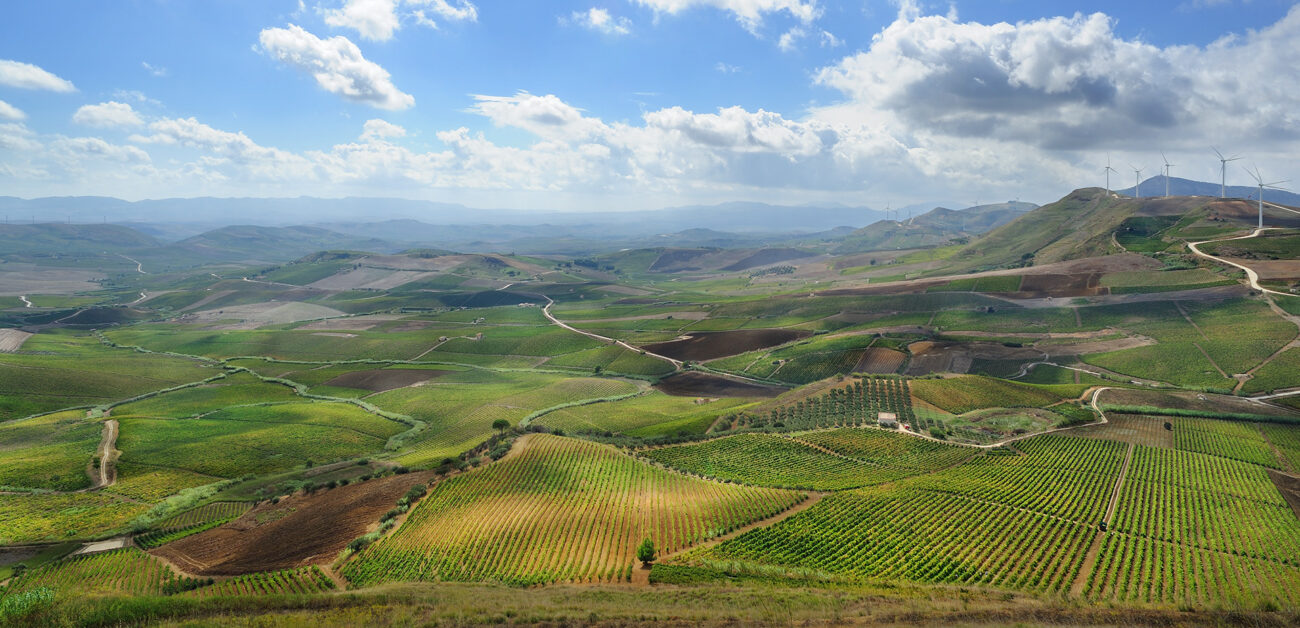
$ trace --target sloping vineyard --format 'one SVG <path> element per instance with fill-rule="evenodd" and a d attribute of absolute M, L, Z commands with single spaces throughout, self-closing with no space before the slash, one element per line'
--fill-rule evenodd
<path fill-rule="evenodd" d="M 609 446 L 538 433 L 521 439 L 511 456 L 491 465 L 437 484 L 393 535 L 368 547 L 344 567 L 343 575 L 356 586 L 395 580 L 499 581 L 514 584 L 535 584 L 560 581 L 619 581 L 629 579 L 637 545 L 648 536 L 662 552 L 672 552 L 783 511 L 805 498 L 799 493 L 774 489 L 743 487 L 690 478 L 648 465 Z"/>
<path fill-rule="evenodd" d="M 335 588 L 334 582 L 315 565 L 298 569 L 249 574 L 221 581 L 214 584 L 191 591 L 187 595 L 200 598 L 256 595 L 302 595 L 329 591 Z"/>
<path fill-rule="evenodd" d="M 907 380 L 898 378 L 863 378 L 847 386 L 833 389 L 826 394 L 799 401 L 791 405 L 771 410 L 764 416 L 752 418 L 750 423 L 755 426 L 771 426 L 804 429 L 875 425 L 878 412 L 892 412 L 902 424 L 914 421 Z"/>

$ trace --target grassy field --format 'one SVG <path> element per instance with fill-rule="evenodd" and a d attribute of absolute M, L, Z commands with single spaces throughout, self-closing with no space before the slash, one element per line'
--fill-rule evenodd
<path fill-rule="evenodd" d="M 0 486 L 8 487 L 70 491 L 85 488 L 91 485 L 86 469 L 93 457 L 100 440 L 102 424 L 85 418 L 85 411 L 74 410 L 44 415 L 26 420 L 0 423 Z"/>
<path fill-rule="evenodd" d="M 111 496 L 94 493 L 59 494 L 37 493 L 33 494 L 0 494 L 0 545 L 49 540 L 83 539 L 102 535 L 121 528 L 132 519 L 148 510 L 148 505 L 128 502 Z"/>
<path fill-rule="evenodd" d="M 138 464 L 182 470 L 217 478 L 232 478 L 248 473 L 271 473 L 307 463 L 337 460 L 382 451 L 388 438 L 406 429 L 404 425 L 375 416 L 348 404 L 334 403 L 295 402 L 265 406 L 245 406 L 222 409 L 197 419 L 164 419 L 134 416 L 119 416 L 120 432 L 117 446 L 123 453 L 120 460 L 125 464 Z"/>
<path fill-rule="evenodd" d="M 1253 299 L 1215 302 L 1163 302 L 1084 308 L 1080 316 L 1093 324 L 1111 326 L 1156 339 L 1157 345 L 1083 356 L 1084 361 L 1120 373 L 1183 385 L 1231 389 L 1235 384 L 1227 375 L 1246 372 L 1296 337 L 1296 327 L 1272 313 L 1265 303 Z"/>
<path fill-rule="evenodd" d="M 514 426 L 534 412 L 559 405 L 589 399 L 598 399 L 634 393 L 639 389 L 635 384 L 618 379 L 569 377 L 544 373 L 493 373 L 477 371 L 442 379 L 434 385 L 394 390 L 371 397 L 367 400 L 384 409 L 405 414 L 427 423 L 428 427 L 413 438 L 400 453 L 396 460 L 409 466 L 433 465 L 454 456 L 486 439 L 492 432 L 492 422 L 502 418 Z"/>
<path fill-rule="evenodd" d="M 0 421 L 63 408 L 99 404 L 210 377 L 217 372 L 191 360 L 158 355 L 141 354 L 105 346 L 88 333 L 60 331 L 36 334 L 26 341 L 20 354 L 0 354 Z"/>
<path fill-rule="evenodd" d="M 1252 378 L 1244 384 L 1242 390 L 1247 393 L 1263 392 L 1300 386 L 1300 352 L 1300 348 L 1291 348 L 1283 352 L 1267 364 L 1254 373 Z"/>
<path fill-rule="evenodd" d="M 618 401 L 565 408 L 548 414 L 536 420 L 538 424 L 571 432 L 595 431 L 600 432 L 608 431 L 647 438 L 680 434 L 702 434 L 721 416 L 744 411 L 757 403 L 749 399 L 713 399 L 671 396 L 657 391 L 651 391 L 644 395 Z"/>
<path fill-rule="evenodd" d="M 986 408 L 1043 407 L 1080 395 L 1087 386 L 1068 384 L 1047 386 L 1026 384 L 982 376 L 965 375 L 956 377 L 939 379 L 917 379 L 909 382 L 910 393 L 916 398 L 954 414 L 960 414 Z"/>
<path fill-rule="evenodd" d="M 662 552 L 673 552 L 788 508 L 802 499 L 796 492 L 733 486 L 687 478 L 647 465 L 608 446 L 548 435 L 532 435 L 515 445 L 520 451 L 501 462 L 437 484 L 392 536 L 365 549 L 342 569 L 349 581 L 362 585 L 394 580 L 485 580 L 524 584 L 570 581 L 616 582 L 629 579 L 637 544 L 650 537 Z"/>

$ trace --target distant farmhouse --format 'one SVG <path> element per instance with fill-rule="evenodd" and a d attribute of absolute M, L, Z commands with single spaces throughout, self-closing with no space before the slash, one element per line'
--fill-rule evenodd
<path fill-rule="evenodd" d="M 877 418 L 878 424 L 880 427 L 893 428 L 898 428 L 899 424 L 895 413 L 887 412 L 879 412 Z"/>

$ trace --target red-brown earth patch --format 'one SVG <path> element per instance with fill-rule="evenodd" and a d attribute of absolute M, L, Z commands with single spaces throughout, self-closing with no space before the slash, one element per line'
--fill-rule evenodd
<path fill-rule="evenodd" d="M 776 329 L 754 329 L 713 332 L 702 332 L 692 333 L 681 339 L 645 345 L 645 349 L 654 353 L 680 360 L 702 361 L 735 355 L 755 350 L 779 345 L 812 335 L 811 332 L 800 330 Z"/>
<path fill-rule="evenodd" d="M 657 390 L 673 396 L 698 397 L 774 397 L 786 392 L 786 388 L 739 381 L 720 376 L 697 372 L 685 372 L 664 378 L 654 386 Z"/>
<path fill-rule="evenodd" d="M 880 374 L 896 373 L 907 357 L 905 353 L 892 349 L 877 347 L 873 347 L 865 350 L 852 372 Z"/>
<path fill-rule="evenodd" d="M 311 495 L 298 494 L 282 499 L 277 503 L 264 502 L 234 521 L 213 529 L 165 545 L 150 552 L 171 562 L 186 572 L 198 575 L 233 575 L 330 563 L 347 544 L 376 525 L 381 515 L 392 508 L 411 486 L 432 479 L 432 471 L 391 476 L 318 492 Z"/>
<path fill-rule="evenodd" d="M 414 385 L 436 378 L 454 371 L 431 369 L 374 369 L 345 373 L 325 382 L 325 385 L 342 387 L 381 392 Z"/>

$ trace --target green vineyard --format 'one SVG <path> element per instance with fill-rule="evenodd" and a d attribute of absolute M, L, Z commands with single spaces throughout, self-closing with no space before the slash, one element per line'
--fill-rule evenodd
<path fill-rule="evenodd" d="M 167 530 L 192 527 L 218 520 L 227 520 L 239 517 L 252 508 L 252 504 L 244 502 L 212 502 L 155 522 L 150 527 L 154 530 Z"/>
<path fill-rule="evenodd" d="M 804 498 L 790 491 L 733 486 L 689 478 L 645 464 L 609 446 L 539 433 L 520 440 L 511 456 L 495 464 L 437 484 L 391 537 L 372 544 L 344 567 L 343 574 L 352 584 L 362 586 L 392 580 L 460 580 L 534 584 L 559 581 L 619 581 L 629 579 L 637 544 L 650 537 L 662 553 L 670 553 L 785 510 Z"/>
<path fill-rule="evenodd" d="M 58 593 L 160 595 L 170 583 L 181 580 L 160 561 L 137 549 L 127 548 L 95 554 L 75 556 L 31 570 L 16 579 L 5 592 L 6 595 L 45 586 L 52 588 Z"/>
<path fill-rule="evenodd" d="M 304 595 L 335 590 L 334 582 L 318 567 L 312 566 L 297 569 L 272 572 L 248 574 L 220 581 L 208 586 L 201 587 L 186 593 L 187 596 L 203 598 L 255 595 Z"/>
<path fill-rule="evenodd" d="M 648 459 L 692 474 L 755 485 L 814 490 L 838 490 L 876 485 L 955 464 L 975 454 L 977 449 L 933 442 L 874 428 L 845 428 L 829 431 L 801 433 L 789 437 L 770 434 L 739 434 L 699 443 L 647 450 L 642 454 Z"/>
<path fill-rule="evenodd" d="M 900 423 L 907 423 L 914 420 L 907 380 L 896 378 L 863 378 L 847 386 L 833 389 L 826 394 L 799 401 L 791 405 L 769 411 L 766 415 L 751 419 L 751 425 L 805 429 L 875 425 L 878 412 L 890 412 L 895 414 Z"/>

